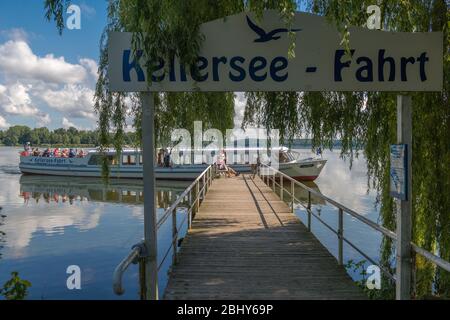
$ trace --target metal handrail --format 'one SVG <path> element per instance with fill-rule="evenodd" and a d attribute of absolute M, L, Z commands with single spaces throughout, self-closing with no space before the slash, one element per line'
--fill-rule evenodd
<path fill-rule="evenodd" d="M 164 257 L 157 268 L 159 270 L 167 257 L 171 249 L 173 249 L 173 261 L 175 264 L 177 252 L 176 248 L 178 240 L 178 228 L 176 224 L 176 214 L 177 208 L 187 195 L 190 197 L 190 202 L 187 211 L 187 219 L 185 217 L 181 223 L 180 227 L 184 225 L 186 221 L 188 222 L 188 229 L 190 229 L 192 219 L 200 204 L 201 195 L 205 196 L 212 181 L 215 175 L 215 165 L 209 165 L 177 198 L 175 202 L 168 208 L 167 208 L 162 216 L 156 224 L 156 230 L 158 231 L 171 214 L 172 216 L 174 225 L 171 245 L 165 253 Z M 119 295 L 123 294 L 125 291 L 122 285 L 122 276 L 129 266 L 133 263 L 143 263 L 145 256 L 145 248 L 144 241 L 138 244 L 133 246 L 131 251 L 119 264 L 115 269 L 113 275 L 113 291 Z M 192 198 L 191 193 L 195 187 L 196 197 Z M 199 185 L 202 180 L 202 189 Z"/>
<path fill-rule="evenodd" d="M 122 277 L 124 273 L 127 269 L 131 263 L 136 263 L 138 258 L 141 254 L 141 249 L 137 246 L 135 246 L 129 254 L 129 255 L 124 258 L 115 269 L 113 275 L 113 289 L 116 294 L 121 295 L 125 292 L 125 291 L 122 286 Z"/>
<path fill-rule="evenodd" d="M 280 188 L 280 195 L 285 192 L 286 192 L 290 195 L 294 205 L 295 199 L 305 208 L 308 213 L 308 228 L 310 231 L 311 220 L 311 215 L 316 218 L 328 228 L 338 235 L 340 241 L 347 243 L 357 251 L 367 258 L 367 255 L 363 254 L 363 252 L 347 239 L 343 235 L 343 226 L 341 230 L 335 230 L 312 212 L 310 200 L 312 194 L 339 208 L 339 212 L 345 212 L 367 225 L 375 230 L 380 232 L 389 238 L 396 241 L 397 237 L 396 233 L 368 219 L 360 214 L 313 189 L 272 167 L 265 164 L 261 164 L 262 167 L 269 170 L 268 174 L 262 174 L 260 169 L 258 173 L 264 181 L 267 180 L 267 184 L 271 180 L 273 185 L 278 185 Z M 300 200 L 296 198 L 294 193 L 285 190 L 283 183 L 277 183 L 275 179 L 276 174 L 282 177 L 281 181 L 285 179 L 289 180 L 292 184 L 297 185 L 308 191 L 308 206 L 306 207 Z M 450 262 L 449 262 L 411 242 L 411 247 L 413 251 L 445 270 L 450 272 Z M 378 265 L 390 278 L 394 280 L 396 279 L 395 275 L 390 274 L 388 270 Z M 342 264 L 342 252 L 339 252 L 339 263 Z M 274 172 L 274 175 L 270 174 L 270 170 Z M 341 236 L 338 232 L 342 232 Z M 374 262 L 370 258 L 369 261 Z M 342 246 L 340 245 L 340 251 Z"/>

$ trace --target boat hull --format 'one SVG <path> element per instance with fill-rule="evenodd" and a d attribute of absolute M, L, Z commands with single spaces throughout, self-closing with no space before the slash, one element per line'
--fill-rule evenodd
<path fill-rule="evenodd" d="M 60 176 L 87 177 L 102 177 L 101 167 L 97 165 L 89 165 L 81 158 L 57 158 L 27 157 L 21 156 L 19 167 L 23 174 L 30 174 Z M 317 178 L 326 162 L 326 160 L 319 160 L 311 159 L 311 160 L 289 163 L 283 163 L 279 165 L 279 170 L 289 176 L 297 180 L 304 181 L 311 181 Z M 171 167 L 155 167 L 155 178 L 159 180 L 194 180 L 207 168 L 207 164 L 201 165 L 182 165 Z M 122 166 L 110 165 L 110 178 L 121 178 L 142 179 L 142 165 Z M 240 173 L 247 173 L 251 172 L 251 166 L 242 164 L 229 165 L 236 171 Z"/>

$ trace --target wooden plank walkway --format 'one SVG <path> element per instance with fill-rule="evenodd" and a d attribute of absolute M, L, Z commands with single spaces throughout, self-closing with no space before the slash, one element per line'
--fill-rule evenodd
<path fill-rule="evenodd" d="M 192 224 L 192 228 L 184 240 L 178 256 L 178 262 L 172 269 L 164 295 L 164 299 L 365 299 L 366 297 L 346 273 L 344 267 L 338 265 L 335 259 L 327 250 L 306 228 L 283 201 L 257 176 L 253 181 L 249 176 L 243 177 L 221 178 L 214 181 Z"/>

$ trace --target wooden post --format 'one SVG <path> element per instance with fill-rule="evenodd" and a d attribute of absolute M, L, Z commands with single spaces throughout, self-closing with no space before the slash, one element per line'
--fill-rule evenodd
<path fill-rule="evenodd" d="M 177 260 L 177 243 L 178 241 L 177 220 L 176 218 L 177 210 L 175 207 L 172 212 L 172 244 L 173 250 L 172 263 L 173 265 L 176 264 Z"/>
<path fill-rule="evenodd" d="M 147 252 L 145 272 L 146 284 L 146 299 L 151 300 L 158 300 L 158 295 L 157 266 L 156 262 L 157 256 L 157 234 L 156 225 L 157 223 L 155 205 L 155 187 L 154 164 L 154 94 L 149 92 L 143 92 L 141 96 L 142 100 L 142 140 L 143 170 L 144 214 L 144 241 Z"/>
<path fill-rule="evenodd" d="M 397 211 L 397 251 L 396 274 L 396 300 L 409 300 L 411 297 L 411 277 L 412 273 L 411 252 L 411 238 L 412 222 L 411 218 L 412 214 L 412 174 L 411 170 L 412 150 L 412 117 L 411 96 L 398 95 L 397 100 L 397 143 L 407 144 L 407 175 L 406 179 L 407 189 L 407 199 L 403 201 L 397 199 L 396 203 Z"/>
<path fill-rule="evenodd" d="M 339 213 L 338 232 L 338 263 L 339 265 L 343 265 L 343 235 L 344 231 L 343 226 L 343 211 L 340 207 L 339 209 Z"/>

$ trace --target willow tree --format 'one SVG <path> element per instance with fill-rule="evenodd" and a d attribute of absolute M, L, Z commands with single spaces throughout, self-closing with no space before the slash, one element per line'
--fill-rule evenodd
<path fill-rule="evenodd" d="M 450 162 L 450 116 L 449 93 L 450 58 L 449 49 L 449 11 L 445 0 L 390 0 L 372 1 L 307 0 L 302 2 L 308 11 L 324 16 L 340 30 L 345 48 L 350 48 L 348 25 L 363 26 L 367 19 L 366 8 L 376 2 L 381 7 L 383 30 L 415 32 L 444 31 L 444 91 L 439 93 L 413 93 L 413 100 L 413 238 L 415 243 L 429 250 L 437 252 L 446 260 L 450 260 Z M 389 193 L 389 145 L 396 141 L 396 93 L 364 92 L 325 92 L 321 93 L 303 92 L 246 92 L 247 100 L 243 126 L 260 125 L 268 129 L 279 128 L 281 140 L 290 141 L 296 136 L 310 135 L 314 146 L 332 146 L 334 138 L 342 139 L 342 156 L 358 156 L 358 151 L 362 151 L 367 159 L 368 169 L 368 187 L 377 190 L 382 224 L 395 231 L 395 209 Z M 100 144 L 104 147 L 113 144 L 119 151 L 123 142 L 123 132 L 127 111 L 134 117 L 136 130 L 140 133 L 140 100 L 138 94 L 113 93 L 109 91 L 106 74 L 108 70 L 107 47 L 109 31 L 134 31 L 133 46 L 143 48 L 147 55 L 147 72 L 152 73 L 152 62 L 158 57 L 170 59 L 176 55 L 183 64 L 190 65 L 195 61 L 203 40 L 198 28 L 202 23 L 244 11 L 251 11 L 260 17 L 264 9 L 278 9 L 287 27 L 291 25 L 298 3 L 292 0 L 145 0 L 109 0 L 108 21 L 100 41 L 99 77 L 95 97 L 95 108 L 99 116 Z M 168 93 L 155 95 L 156 135 L 160 142 L 173 127 L 193 128 L 193 120 L 202 120 L 205 127 L 213 127 L 223 130 L 231 126 L 233 117 L 233 93 Z M 416 262 L 414 295 L 421 298 L 434 292 L 445 297 L 450 296 L 450 275 L 419 258 Z M 45 0 L 46 17 L 55 21 L 61 33 L 64 26 L 63 14 L 70 0 Z M 393 245 L 385 238 L 381 250 L 381 262 L 392 270 Z M 295 58 L 294 40 L 287 54 Z M 113 141 L 109 140 L 109 131 L 115 132 Z M 131 112 L 126 107 L 131 100 Z"/>

